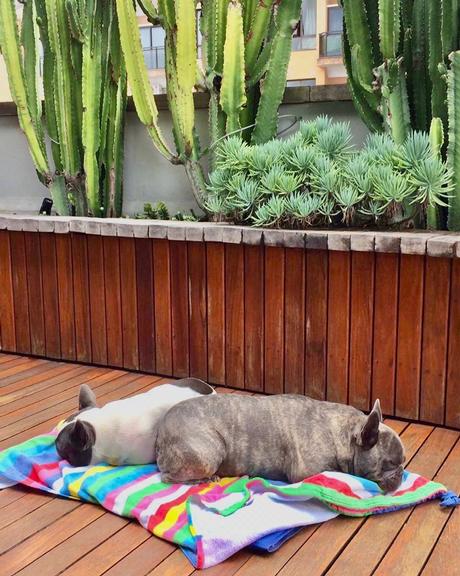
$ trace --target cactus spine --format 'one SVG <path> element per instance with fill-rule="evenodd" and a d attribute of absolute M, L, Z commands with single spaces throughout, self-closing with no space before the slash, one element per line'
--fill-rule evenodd
<path fill-rule="evenodd" d="M 68 214 L 104 216 L 121 214 L 122 194 L 122 157 L 124 114 L 126 106 L 126 77 L 123 60 L 120 56 L 119 35 L 113 0 L 25 0 L 23 12 L 21 38 L 19 38 L 14 0 L 0 2 L 0 45 L 6 62 L 11 92 L 18 109 L 19 120 L 28 140 L 29 146 L 39 178 L 50 190 L 56 209 L 60 215 Z M 38 36 L 43 48 L 43 77 L 39 75 Z M 48 157 L 44 141 L 45 129 L 51 141 L 52 162 Z M 45 116 L 42 120 L 42 93 L 44 97 Z"/>

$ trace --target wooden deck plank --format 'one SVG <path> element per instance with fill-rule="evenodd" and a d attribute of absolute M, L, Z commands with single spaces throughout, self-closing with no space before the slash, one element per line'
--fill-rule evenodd
<path fill-rule="evenodd" d="M 11 384 L 19 382 L 26 382 L 26 386 L 28 384 L 28 380 L 36 376 L 50 371 L 54 369 L 54 365 L 46 360 L 33 359 L 30 363 L 21 365 L 21 370 L 9 376 L 6 376 L 7 371 L 6 370 L 0 380 L 0 390 L 2 391 Z"/>
<path fill-rule="evenodd" d="M 152 536 L 135 549 L 129 553 L 121 560 L 111 568 L 105 572 L 104 576 L 127 576 L 129 575 L 142 576 L 155 567 L 167 557 L 175 551 L 176 547 L 168 542 L 153 537 Z"/>
<path fill-rule="evenodd" d="M 63 572 L 61 573 L 66 576 L 86 576 L 89 574 L 96 576 L 103 574 L 129 553 L 151 537 L 147 530 L 138 524 L 130 522 L 124 527 L 107 540 L 82 557 L 75 563 Z"/>
<path fill-rule="evenodd" d="M 71 511 L 75 508 L 80 505 L 79 502 L 62 499 L 52 499 L 44 505 L 19 519 L 12 524 L 0 529 L 0 556 L 29 537 L 37 533 L 63 515 Z"/>
<path fill-rule="evenodd" d="M 89 553 L 101 543 L 105 541 L 127 525 L 128 520 L 122 518 L 108 513 L 105 513 L 94 521 L 86 528 L 81 530 L 44 554 L 15 574 L 22 576 L 56 576 L 62 572 L 85 555 Z"/>
<path fill-rule="evenodd" d="M 0 508 L 3 508 L 11 503 L 16 501 L 24 497 L 29 493 L 25 487 L 17 486 L 12 486 L 14 487 L 7 488 L 0 491 Z"/>
<path fill-rule="evenodd" d="M 11 576 L 24 568 L 81 530 L 106 513 L 103 509 L 98 507 L 87 504 L 81 504 L 59 518 L 49 525 L 12 548 L 2 555 L 2 561 L 0 564 L 0 576 Z"/>
<path fill-rule="evenodd" d="M 33 492 L 26 494 L 24 498 L 18 499 L 2 508 L 0 520 L 0 529 L 1 529 L 13 523 L 24 516 L 44 505 L 49 501 L 49 495 L 43 492 Z"/>
<path fill-rule="evenodd" d="M 17 382 L 8 386 L 1 390 L 0 401 L 0 416 L 30 405 L 39 400 L 53 395 L 56 390 L 59 392 L 69 387 L 72 387 L 102 373 L 101 369 L 82 366 L 75 367 L 69 364 L 61 366 L 61 369 L 56 369 L 55 375 L 50 378 L 49 373 L 40 374 L 40 380 L 32 384 L 28 384 L 27 388 L 21 388 L 21 383 Z M 80 381 L 73 380 L 80 375 Z"/>
<path fill-rule="evenodd" d="M 26 427 L 22 429 L 23 424 L 16 427 L 22 430 L 1 441 L 0 442 L 0 450 L 4 449 L 8 447 L 26 440 L 31 437 L 40 434 L 48 432 L 59 420 L 69 415 L 75 411 L 75 406 L 73 403 L 70 409 L 68 409 L 69 404 L 62 403 L 67 407 L 64 408 L 60 405 L 53 407 L 47 414 L 48 419 L 41 421 L 35 425 L 31 425 L 30 421 L 28 421 Z M 157 377 L 149 376 L 135 376 L 135 378 L 127 384 L 122 381 L 123 377 L 119 379 L 116 386 L 109 382 L 105 387 L 104 394 L 97 399 L 102 403 L 135 394 L 142 390 L 160 382 Z M 107 391 L 108 386 L 113 389 Z M 36 420 L 41 420 L 34 415 Z"/>

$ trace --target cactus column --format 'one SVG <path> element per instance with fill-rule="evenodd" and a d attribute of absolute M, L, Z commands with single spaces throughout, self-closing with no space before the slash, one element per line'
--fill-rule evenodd
<path fill-rule="evenodd" d="M 96 215 L 120 215 L 122 202 L 122 156 L 124 115 L 126 106 L 126 76 L 123 60 L 120 56 L 119 37 L 113 0 L 25 0 L 24 4 L 21 35 L 19 39 L 14 0 L 5 0 L 0 3 L 0 46 L 5 57 L 12 96 L 17 105 L 20 123 L 26 135 L 39 178 L 50 189 L 58 214 Z M 38 31 L 43 49 L 43 76 L 39 75 L 38 56 Z M 51 142 L 53 169 L 48 158 L 44 141 L 45 128 Z M 43 124 L 41 94 L 43 94 L 45 114 Z"/>

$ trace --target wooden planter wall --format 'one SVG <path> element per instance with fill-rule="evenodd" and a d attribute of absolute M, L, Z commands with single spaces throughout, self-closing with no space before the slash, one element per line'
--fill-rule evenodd
<path fill-rule="evenodd" d="M 366 411 L 378 396 L 386 414 L 460 428 L 460 259 L 409 254 L 327 250 L 213 242 L 106 236 L 77 233 L 63 234 L 1 230 L 0 235 L 0 345 L 4 351 L 125 368 L 176 377 L 194 375 L 212 383 L 271 393 L 304 393 L 320 399 L 349 403 Z"/>

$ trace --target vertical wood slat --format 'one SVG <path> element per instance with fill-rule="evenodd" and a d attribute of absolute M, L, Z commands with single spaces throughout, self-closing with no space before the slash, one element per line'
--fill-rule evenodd
<path fill-rule="evenodd" d="M 23 232 L 10 232 L 10 242 L 14 305 L 14 314 L 16 330 L 16 351 L 22 353 L 31 353 L 31 343 L 29 319 L 29 304 L 27 274 L 26 260 L 25 241 Z"/>
<path fill-rule="evenodd" d="M 185 242 L 177 241 L 170 241 L 171 293 L 172 331 L 173 367 L 173 375 L 176 377 L 185 377 L 189 375 L 189 337 L 188 306 L 188 276 L 187 253 L 187 246 Z"/>
<path fill-rule="evenodd" d="M 61 358 L 69 360 L 76 360 L 76 354 L 75 314 L 74 301 L 73 270 L 72 248 L 70 235 L 56 234 L 55 240 L 56 244 L 57 277 L 58 285 L 59 320 L 60 330 Z"/>
<path fill-rule="evenodd" d="M 326 400 L 327 353 L 328 280 L 328 252 L 324 250 L 307 250 L 306 255 L 306 272 L 305 339 L 305 393 L 313 398 L 321 400 Z"/>
<path fill-rule="evenodd" d="M 91 322 L 91 339 L 92 361 L 97 364 L 105 365 L 108 363 L 107 346 L 106 296 L 105 293 L 104 262 L 103 237 L 94 235 L 87 235 L 88 260 L 89 298 Z"/>
<path fill-rule="evenodd" d="M 15 309 L 14 304 L 13 286 L 10 251 L 10 233 L 5 230 L 0 230 L 0 349 L 6 351 L 16 351 Z"/>
<path fill-rule="evenodd" d="M 153 241 L 154 294 L 155 302 L 155 335 L 156 365 L 158 373 L 163 374 L 172 374 L 172 334 L 171 311 L 171 284 L 169 244 L 167 240 L 159 239 Z"/>
<path fill-rule="evenodd" d="M 155 341 L 153 275 L 152 248 L 150 239 L 140 238 L 135 240 L 136 246 L 136 265 L 137 287 L 137 306 L 138 326 L 139 348 L 139 366 L 141 370 L 148 372 L 154 372 L 156 364 L 155 359 Z"/>
<path fill-rule="evenodd" d="M 266 247 L 265 252 L 265 391 L 272 393 L 282 393 L 284 389 L 284 298 L 285 262 L 285 249 L 276 247 Z"/>
<path fill-rule="evenodd" d="M 330 251 L 329 257 L 328 302 L 328 332 L 327 339 L 328 343 L 327 358 L 327 400 L 342 403 L 347 403 L 348 399 L 349 338 L 350 314 L 350 290 L 351 258 L 349 252 Z"/>
<path fill-rule="evenodd" d="M 33 355 L 44 356 L 46 351 L 43 299 L 42 272 L 40 246 L 39 238 L 32 232 L 24 232 L 24 237 L 26 253 L 27 279 L 28 287 L 31 351 Z"/>
<path fill-rule="evenodd" d="M 265 300 L 264 287 L 264 252 L 262 247 L 249 245 L 244 247 L 244 307 L 244 331 L 246 335 L 244 355 L 245 361 L 245 388 L 254 391 L 264 391 L 264 304 Z"/>
<path fill-rule="evenodd" d="M 139 369 L 138 321 L 137 304 L 136 260 L 135 242 L 130 238 L 120 238 L 120 261 L 121 283 L 122 329 L 123 353 L 123 367 L 127 369 L 135 370 Z"/>
<path fill-rule="evenodd" d="M 460 349 L 460 259 L 456 258 L 452 263 L 450 310 L 448 353 L 446 403 L 445 425 L 454 427 L 460 430 L 460 371 L 459 367 Z"/>
<path fill-rule="evenodd" d="M 226 385 L 237 388 L 244 388 L 245 365 L 244 358 L 245 335 L 244 330 L 244 250 L 242 245 L 225 244 L 225 294 L 226 316 L 226 335 L 225 339 L 226 349 Z"/>
<path fill-rule="evenodd" d="M 423 314 L 423 337 L 421 387 L 420 416 L 422 420 L 440 424 L 444 424 L 446 383 L 447 352 L 448 344 L 450 283 L 451 279 L 451 260 L 446 258 L 427 258 L 425 272 L 425 284 Z"/>
<path fill-rule="evenodd" d="M 83 362 L 92 362 L 91 329 L 90 297 L 89 291 L 88 255 L 87 244 L 87 238 L 85 234 L 71 233 L 73 268 L 74 298 L 75 316 L 76 354 L 76 360 Z"/>
<path fill-rule="evenodd" d="M 215 384 L 225 384 L 225 254 L 224 245 L 220 243 L 206 243 L 207 259 L 207 318 L 208 316 L 207 335 L 209 344 L 208 349 L 208 378 L 210 383 Z"/>
<path fill-rule="evenodd" d="M 374 275 L 375 257 L 374 253 L 362 252 L 353 252 L 351 256 L 352 260 L 351 295 L 350 328 L 349 393 L 349 403 L 359 409 L 366 411 L 370 409 L 371 395 L 372 359 L 373 316 L 374 306 Z"/>
<path fill-rule="evenodd" d="M 303 249 L 294 248 L 285 250 L 285 330 L 284 353 L 285 373 L 284 392 L 302 394 L 304 393 L 305 364 L 304 360 L 305 342 L 305 253 Z"/>
<path fill-rule="evenodd" d="M 395 415 L 401 417 L 415 419 L 419 418 L 422 329 L 424 280 L 424 268 L 425 260 L 423 256 L 402 254 L 400 258 L 400 274 L 399 297 L 398 326 L 397 368 L 396 381 L 396 398 Z"/>
<path fill-rule="evenodd" d="M 50 233 L 40 233 L 38 240 L 40 242 L 43 291 L 43 300 L 45 331 L 46 355 L 51 358 L 61 358 L 60 320 L 59 311 L 58 279 L 57 278 L 57 261 L 55 235 Z"/>
<path fill-rule="evenodd" d="M 372 402 L 379 398 L 382 410 L 384 414 L 394 415 L 395 400 L 396 355 L 397 347 L 399 264 L 399 254 L 392 254 L 376 253 L 374 319 L 373 348 Z"/>
<path fill-rule="evenodd" d="M 207 320 L 206 268 L 206 251 L 203 243 L 195 242 L 189 242 L 187 247 L 188 249 L 188 273 L 189 295 L 189 324 L 190 334 L 189 338 L 190 346 L 190 375 L 196 377 L 206 380 L 208 375 L 207 358 L 207 332 L 206 328 Z"/>
<path fill-rule="evenodd" d="M 121 279 L 119 239 L 116 237 L 103 237 L 103 243 L 104 265 L 105 304 L 107 335 L 107 357 L 109 366 L 123 367 L 123 338 L 121 296 Z"/>

